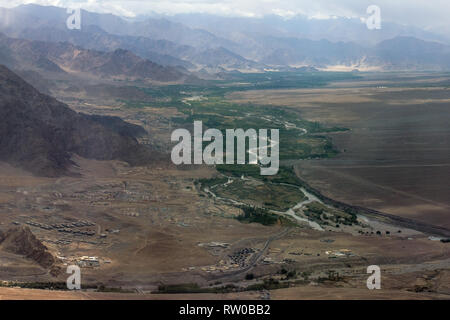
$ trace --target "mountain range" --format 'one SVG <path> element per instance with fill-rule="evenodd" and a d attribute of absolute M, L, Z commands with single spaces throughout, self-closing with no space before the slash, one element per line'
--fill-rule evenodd
<path fill-rule="evenodd" d="M 149 60 L 141 58 L 130 51 L 122 49 L 117 49 L 110 52 L 106 52 L 84 49 L 67 42 L 48 42 L 27 40 L 10 38 L 0 34 L 0 63 L 18 69 L 25 69 L 38 70 L 56 73 L 75 72 L 79 72 L 88 74 L 93 77 L 112 78 L 128 78 L 144 80 L 155 80 L 164 82 L 171 81 L 178 81 L 186 75 L 178 69 L 173 67 L 159 65 Z"/>
<path fill-rule="evenodd" d="M 449 38 L 417 28 L 385 22 L 381 30 L 368 30 L 365 25 L 357 19 L 339 18 L 322 20 L 310 19 L 300 16 L 289 19 L 273 16 L 261 18 L 230 18 L 207 15 L 178 15 L 171 17 L 141 17 L 137 19 L 126 19 L 109 14 L 102 14 L 82 11 L 82 30 L 70 30 L 66 28 L 67 12 L 62 8 L 33 5 L 23 5 L 15 8 L 0 10 L 0 31 L 10 37 L 56 43 L 67 42 L 84 49 L 110 53 L 120 49 L 129 51 L 139 57 L 164 66 L 177 67 L 179 72 L 186 74 L 186 70 L 193 72 L 203 71 L 220 72 L 233 70 L 246 71 L 254 71 L 277 68 L 309 66 L 325 69 L 335 66 L 345 66 L 349 69 L 406 70 L 448 70 L 450 65 Z M 110 58 L 114 61 L 114 53 Z"/>

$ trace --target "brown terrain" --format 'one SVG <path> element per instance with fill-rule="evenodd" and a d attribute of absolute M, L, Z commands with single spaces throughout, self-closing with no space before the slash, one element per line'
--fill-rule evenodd
<path fill-rule="evenodd" d="M 0 272 L 2 279 L 26 283 L 48 281 L 65 282 L 65 266 L 80 261 L 82 256 L 98 256 L 99 266 L 82 268 L 82 284 L 86 286 L 102 284 L 108 287 L 136 291 L 140 294 L 112 294 L 87 291 L 75 293 L 0 288 L 3 299 L 181 299 L 219 299 L 223 298 L 258 299 L 268 296 L 273 299 L 358 298 L 365 299 L 397 298 L 420 299 L 448 298 L 450 253 L 448 244 L 429 240 L 427 235 L 399 227 L 380 224 L 375 226 L 384 235 L 355 235 L 345 232 L 314 231 L 304 226 L 292 228 L 242 224 L 229 216 L 236 209 L 201 195 L 193 184 L 194 178 L 211 176 L 212 171 L 208 169 L 182 171 L 175 169 L 132 167 L 120 162 L 102 162 L 78 158 L 73 160 L 81 167 L 82 178 L 37 178 L 6 165 L 1 168 L 2 229 L 11 229 L 15 224 L 27 225 L 52 254 L 62 272 L 56 275 L 23 252 L 13 252 L 0 244 Z M 284 276 L 278 273 L 281 268 L 297 271 L 300 276 L 298 284 L 288 289 L 223 294 L 151 295 L 161 284 L 197 283 L 200 287 L 220 286 L 232 283 L 245 288 L 270 277 L 281 280 Z M 373 263 L 382 266 L 382 292 L 373 292 L 364 287 L 367 277 L 365 268 Z M 253 250 L 242 265 L 235 265 L 229 256 L 249 248 Z M 256 280 L 244 280 L 247 273 L 254 273 Z M 339 278 L 330 278 L 330 270 L 339 274 Z M 76 227 L 80 221 L 88 222 L 88 226 Z M 81 234 L 77 231 L 92 231 L 94 235 Z M 320 291 L 328 293 L 320 297 Z"/>
<path fill-rule="evenodd" d="M 35 175 L 6 161 L 0 163 L 0 229 L 2 233 L 0 247 L 0 299 L 449 299 L 450 248 L 448 244 L 422 230 L 415 230 L 382 218 L 370 217 L 353 226 L 317 230 L 304 223 L 267 225 L 241 223 L 235 218 L 242 210 L 227 202 L 210 196 L 195 183 L 198 179 L 215 177 L 217 173 L 213 167 L 174 167 L 163 161 L 136 164 L 124 157 L 100 159 L 82 152 L 68 152 L 70 167 L 78 175 Z M 356 95 L 366 89 L 330 87 L 318 90 L 292 91 L 292 106 L 298 107 L 302 99 L 310 99 L 301 110 L 305 117 L 334 125 L 345 125 L 353 130 L 337 134 L 336 143 L 343 152 L 335 160 L 319 161 L 301 161 L 295 164 L 301 177 L 328 196 L 357 205 L 362 205 L 393 213 L 389 206 L 396 207 L 380 192 L 401 187 L 403 191 L 417 196 L 407 198 L 419 202 L 423 199 L 446 204 L 443 193 L 423 192 L 433 184 L 415 171 L 415 177 L 424 183 L 409 190 L 399 186 L 370 182 L 366 176 L 358 177 L 359 171 L 351 171 L 352 181 L 340 184 L 334 173 L 340 170 L 331 168 L 326 179 L 320 179 L 320 167 L 352 156 L 360 167 L 364 161 L 372 165 L 382 147 L 391 151 L 399 167 L 405 167 L 395 146 L 387 149 L 382 138 L 364 131 L 377 129 L 388 134 L 396 134 L 375 122 L 389 110 L 403 118 L 409 114 L 400 112 L 408 106 L 382 106 L 378 112 L 365 105 L 367 122 L 361 122 L 358 105 L 347 103 L 349 99 L 370 99 Z M 85 91 L 54 90 L 53 94 L 77 112 L 107 116 L 89 119 L 104 129 L 107 140 L 111 130 L 120 135 L 128 126 L 109 117 L 117 117 L 144 128 L 149 134 L 135 139 L 143 144 L 152 139 L 152 147 L 167 152 L 170 129 L 170 118 L 178 113 L 175 108 L 157 108 L 149 101 L 148 106 L 138 109 L 122 108 L 106 94 L 100 98 L 92 88 Z M 81 265 L 82 292 L 17 288 L 48 283 L 64 283 L 67 277 L 64 269 L 71 264 Z M 435 210 L 436 216 L 426 215 L 419 211 L 416 202 L 401 200 L 402 192 L 396 201 L 405 201 L 410 211 L 398 214 L 421 219 L 426 223 L 445 224 L 445 210 Z M 241 101 L 259 98 L 258 94 L 265 94 L 264 101 L 285 105 L 290 104 L 275 92 L 238 92 L 230 97 Z M 382 268 L 382 290 L 369 291 L 366 287 L 367 267 L 374 263 Z M 170 285 L 201 289 L 201 293 L 168 294 L 158 289 Z M 435 164 L 445 156 L 445 141 L 430 158 L 423 159 Z M 329 95 L 342 96 L 336 105 L 330 96 L 330 104 L 317 105 L 322 93 L 325 102 Z M 444 118 L 427 115 L 436 121 L 436 128 L 443 131 Z M 265 289 L 260 287 L 261 283 L 273 281 L 283 286 Z M 356 132 L 361 133 L 359 144 L 346 143 Z M 374 190 L 368 197 L 359 181 L 363 181 Z M 366 143 L 372 136 L 379 144 L 379 151 Z M 226 285 L 235 285 L 234 292 L 218 293 Z M 433 131 L 426 127 L 423 131 L 432 141 Z M 361 158 L 367 147 L 373 153 L 366 159 Z M 86 256 L 95 258 L 93 265 L 85 264 Z M 444 108 L 444 103 L 435 102 L 433 109 Z M 342 113 L 330 112 L 339 106 L 344 108 Z M 373 179 L 387 168 L 385 162 Z M 55 100 L 48 100 L 60 108 L 64 106 Z M 113 84 L 107 83 L 100 88 L 110 88 Z M 40 99 L 51 99 L 33 92 Z M 369 203 L 362 199 L 380 199 Z M 441 170 L 436 179 L 446 173 Z M 133 94 L 124 89 L 123 94 Z"/>
<path fill-rule="evenodd" d="M 65 73 L 82 75 L 104 79 L 137 79 L 143 81 L 171 82 L 180 81 L 186 78 L 185 74 L 176 68 L 163 66 L 156 64 L 149 60 L 142 58 L 127 50 L 119 49 L 112 52 L 105 52 L 85 49 L 65 42 L 53 43 L 10 38 L 0 32 L 0 43 L 2 50 L 0 57 L 0 63 L 19 70 L 34 70 L 48 72 L 61 75 Z"/>

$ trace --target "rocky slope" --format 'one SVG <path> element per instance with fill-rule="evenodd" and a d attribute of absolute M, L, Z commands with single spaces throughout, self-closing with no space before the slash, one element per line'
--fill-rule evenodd
<path fill-rule="evenodd" d="M 55 99 L 49 96 L 42 94 L 6 67 L 0 65 L 0 160 L 25 169 L 37 175 L 54 177 L 69 174 L 73 164 L 71 158 L 73 154 L 92 159 L 103 160 L 122 160 L 134 165 L 150 163 L 157 156 L 148 148 L 137 143 L 136 137 L 146 133 L 141 127 L 127 123 L 118 118 L 93 116 L 77 113 Z"/>
<path fill-rule="evenodd" d="M 0 249 L 8 252 L 24 256 L 34 261 L 38 264 L 45 268 L 51 268 L 55 263 L 55 259 L 42 242 L 37 239 L 28 227 L 16 227 L 9 230 L 3 234 L 0 234 Z"/>
<path fill-rule="evenodd" d="M 139 57 L 130 51 L 121 49 L 116 50 L 111 52 L 107 52 L 85 49 L 66 42 L 53 43 L 53 42 L 38 41 L 10 38 L 0 33 L 0 63 L 16 70 L 29 70 L 42 71 L 54 73 L 75 72 L 81 72 L 96 78 L 113 79 L 123 79 L 127 78 L 148 81 L 168 82 L 175 81 L 181 81 L 189 75 L 180 68 L 168 67 L 162 66 L 146 59 Z"/>

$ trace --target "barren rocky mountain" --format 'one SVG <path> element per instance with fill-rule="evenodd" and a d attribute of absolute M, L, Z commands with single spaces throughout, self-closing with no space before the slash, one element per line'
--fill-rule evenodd
<path fill-rule="evenodd" d="M 49 268 L 55 263 L 55 259 L 51 253 L 50 253 L 45 245 L 34 236 L 29 227 L 15 227 L 0 235 L 0 249 L 8 252 L 24 256 L 34 261 L 45 268 Z"/>
<path fill-rule="evenodd" d="M 370 57 L 370 63 L 374 65 L 381 64 L 385 66 L 385 69 L 396 69 L 400 68 L 407 69 L 417 69 L 438 70 L 442 69 L 447 70 L 450 68 L 450 47 L 442 43 L 425 41 L 417 39 L 413 37 L 396 37 L 398 38 L 383 41 L 376 46 L 374 52 Z"/>
<path fill-rule="evenodd" d="M 55 176 L 67 174 L 72 164 L 70 159 L 73 153 L 86 158 L 102 160 L 118 159 L 134 164 L 149 163 L 154 156 L 150 150 L 138 143 L 135 137 L 146 133 L 142 128 L 124 122 L 118 118 L 93 116 L 77 113 L 55 99 L 39 92 L 34 88 L 4 66 L 0 66 L 0 159 L 42 176 Z"/>
<path fill-rule="evenodd" d="M 119 49 L 112 52 L 106 52 L 91 50 L 87 50 L 68 43 L 53 43 L 9 38 L 0 34 L 0 63 L 19 69 L 29 69 L 56 73 L 73 72 L 80 72 L 88 74 L 94 77 L 109 78 L 130 78 L 135 79 L 165 82 L 181 80 L 187 76 L 175 68 L 162 66 L 148 60 L 139 57 L 127 50 Z"/>

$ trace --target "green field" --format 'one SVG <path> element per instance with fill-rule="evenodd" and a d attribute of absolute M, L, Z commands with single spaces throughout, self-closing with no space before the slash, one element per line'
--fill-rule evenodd
<path fill-rule="evenodd" d="M 280 133 L 280 159 L 294 159 L 327 158 L 335 156 L 338 152 L 333 147 L 331 140 L 320 133 L 340 131 L 347 130 L 344 128 L 328 127 L 320 123 L 303 120 L 298 111 L 281 106 L 274 107 L 250 104 L 238 104 L 230 102 L 225 98 L 228 93 L 239 91 L 290 88 L 307 88 L 322 87 L 333 81 L 356 79 L 357 75 L 346 73 L 332 73 L 270 72 L 268 73 L 248 74 L 232 73 L 232 80 L 222 81 L 208 81 L 203 84 L 191 85 L 176 85 L 146 88 L 139 88 L 157 101 L 151 104 L 151 107 L 175 107 L 183 116 L 173 117 L 171 120 L 175 127 L 184 128 L 190 128 L 194 121 L 202 121 L 206 128 L 215 128 L 221 130 L 224 134 L 226 129 L 278 129 Z M 139 108 L 149 106 L 149 102 L 125 101 L 125 105 L 130 108 Z"/>
<path fill-rule="evenodd" d="M 233 199 L 237 201 L 241 201 L 249 205 L 280 211 L 285 211 L 294 206 L 305 199 L 304 194 L 296 187 L 267 183 L 261 181 L 249 180 L 239 180 L 234 181 L 225 187 L 221 185 L 215 188 L 214 190 L 217 195 L 221 197 Z"/>

